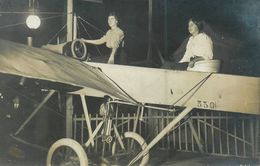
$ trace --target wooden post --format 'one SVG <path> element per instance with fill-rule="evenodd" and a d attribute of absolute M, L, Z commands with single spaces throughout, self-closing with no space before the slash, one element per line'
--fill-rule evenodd
<path fill-rule="evenodd" d="M 202 153 L 204 153 L 203 147 L 202 143 L 201 143 L 197 133 L 196 132 L 196 131 L 191 120 L 188 120 L 188 123 L 190 127 L 192 135 L 192 140 L 193 138 L 194 137 L 197 144 L 199 148 L 199 151 Z"/>
<path fill-rule="evenodd" d="M 205 111 L 204 113 L 204 133 L 205 147 L 205 152 L 208 152 L 208 146 L 207 133 L 208 135 L 207 130 L 207 124 L 206 126 L 207 119 L 207 115 Z"/>
<path fill-rule="evenodd" d="M 181 145 L 182 141 L 182 139 L 181 135 L 182 137 L 181 132 L 181 122 L 179 120 L 178 124 L 179 122 L 179 128 L 178 126 L 179 130 L 178 129 L 179 133 L 178 131 L 179 139 L 178 143 L 179 141 L 179 150 L 182 150 L 182 143 Z"/>
<path fill-rule="evenodd" d="M 74 132 L 73 133 L 73 139 L 76 140 L 77 140 L 77 119 L 76 121 L 77 116 L 75 113 L 73 121 L 74 126 L 73 129 Z M 66 110 L 65 109 L 65 111 L 66 111 Z M 65 131 L 66 131 L 66 130 L 65 129 Z"/>
<path fill-rule="evenodd" d="M 176 132 L 177 131 L 173 130 L 173 145 L 175 149 L 177 145 L 176 144 Z M 175 117 L 175 113 L 173 118 L 174 120 Z"/>
<path fill-rule="evenodd" d="M 72 129 L 73 123 L 73 95 L 69 94 L 68 94 L 66 96 L 66 138 L 71 138 L 73 137 L 72 132 L 73 134 L 73 127 Z"/>
<path fill-rule="evenodd" d="M 258 117 L 260 116 L 256 117 L 256 125 L 255 140 L 255 150 L 256 158 L 257 156 L 260 163 L 260 130 L 259 132 L 260 128 L 260 117 Z M 260 22 L 260 19 L 259 20 Z"/>
<path fill-rule="evenodd" d="M 73 37 L 72 35 L 73 40 L 77 39 L 77 16 L 75 13 L 73 16 Z"/>
<path fill-rule="evenodd" d="M 188 151 L 188 140 L 187 127 L 187 123 L 184 123 L 184 128 L 185 134 L 184 132 L 185 138 L 185 150 Z"/>
<path fill-rule="evenodd" d="M 245 137 L 245 119 L 242 119 L 242 132 L 243 146 L 243 156 L 246 157 L 246 150 Z"/>
<path fill-rule="evenodd" d="M 215 151 L 215 145 L 214 132 L 214 127 L 213 129 L 214 123 L 214 119 L 213 110 L 211 113 L 211 133 L 212 147 L 212 152 L 214 155 Z"/>
<path fill-rule="evenodd" d="M 82 120 L 86 117 L 83 115 L 82 114 L 81 127 L 81 138 L 80 136 L 81 140 L 81 143 L 82 145 L 84 140 L 83 139 L 84 135 L 83 137 L 84 133 L 84 129 L 85 131 L 84 126 L 84 120 Z"/>
<path fill-rule="evenodd" d="M 150 138 L 151 138 L 155 137 L 158 133 L 158 123 L 157 119 L 159 118 L 151 118 L 154 117 L 158 117 L 158 113 L 157 111 L 152 109 L 153 108 L 147 108 L 148 110 L 148 132 L 150 136 Z"/>
<path fill-rule="evenodd" d="M 220 152 L 221 156 L 223 154 L 222 145 L 222 139 L 221 132 L 220 130 L 219 133 L 219 138 Z M 219 129 L 221 130 L 221 113 L 219 113 Z"/>
<path fill-rule="evenodd" d="M 168 12 L 167 5 L 168 7 L 167 2 L 168 0 L 164 0 L 164 56 L 165 58 L 168 54 Z"/>
<path fill-rule="evenodd" d="M 170 149 L 170 133 L 167 133 L 167 149 Z M 170 124 L 169 123 L 169 113 L 168 111 L 167 115 L 166 119 L 167 117 L 166 121 L 166 125 Z"/>
<path fill-rule="evenodd" d="M 140 111 L 141 107 L 139 105 L 137 108 L 137 113 L 133 115 L 137 115 L 136 116 L 134 120 L 133 132 L 136 132 L 137 127 L 139 118 Z M 144 107 L 141 108 L 144 109 Z M 140 132 L 140 131 L 139 130 L 139 132 Z"/>
<path fill-rule="evenodd" d="M 91 126 L 91 123 L 89 115 L 88 110 L 86 103 L 85 97 L 84 95 L 80 95 L 82 104 L 83 110 L 85 117 L 85 119 L 87 126 L 89 137 L 90 139 L 92 135 L 93 134 Z M 94 140 L 91 141 L 92 147 L 94 147 Z"/>
<path fill-rule="evenodd" d="M 226 115 L 226 133 L 227 131 L 226 137 L 227 151 L 228 156 L 230 154 L 229 143 L 229 134 L 228 136 L 229 131 L 229 127 L 228 122 L 229 124 L 228 117 L 229 119 L 228 114 L 227 112 Z"/>
<path fill-rule="evenodd" d="M 152 22 L 153 6 L 153 0 L 149 0 L 149 4 L 147 5 L 149 5 L 148 12 L 148 49 L 147 56 L 147 60 L 150 60 L 152 52 Z"/>
<path fill-rule="evenodd" d="M 238 149 L 237 145 L 238 147 L 237 140 L 237 121 L 235 121 L 234 124 L 234 136 L 235 134 L 234 139 L 235 153 L 236 156 L 238 156 Z"/>
<path fill-rule="evenodd" d="M 254 137 L 255 139 L 254 135 L 255 137 L 254 132 L 254 124 L 252 123 L 254 123 L 252 119 L 250 121 L 250 127 L 251 139 L 252 153 L 252 157 L 255 157 L 255 142 Z"/>
<path fill-rule="evenodd" d="M 73 0 L 67 0 L 67 41 L 72 41 L 73 39 Z"/>

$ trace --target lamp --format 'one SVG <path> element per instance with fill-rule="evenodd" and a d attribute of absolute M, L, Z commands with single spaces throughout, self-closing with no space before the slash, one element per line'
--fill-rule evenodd
<path fill-rule="evenodd" d="M 37 0 L 29 0 L 29 11 L 31 14 L 27 17 L 26 22 L 27 27 L 31 29 L 35 29 L 39 28 L 40 24 L 41 26 L 41 21 L 39 17 L 40 16 L 38 16 L 35 14 L 37 10 L 39 5 Z"/>
<path fill-rule="evenodd" d="M 26 25 L 29 27 L 27 28 L 34 29 L 38 29 L 41 23 L 41 21 L 39 17 L 39 16 L 32 14 L 33 15 L 29 15 L 26 20 Z"/>

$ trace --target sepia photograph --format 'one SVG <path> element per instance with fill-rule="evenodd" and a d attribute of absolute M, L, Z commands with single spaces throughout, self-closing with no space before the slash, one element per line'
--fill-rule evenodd
<path fill-rule="evenodd" d="M 0 0 L 0 166 L 163 166 L 260 166 L 260 0 L 90 0 Z"/>

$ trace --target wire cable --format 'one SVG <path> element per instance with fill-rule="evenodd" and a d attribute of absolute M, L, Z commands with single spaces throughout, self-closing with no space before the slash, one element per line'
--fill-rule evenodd
<path fill-rule="evenodd" d="M 8 28 L 12 27 L 26 24 L 26 22 L 18 22 L 20 23 L 11 24 L 0 26 L 0 29 Z M 42 20 L 46 20 L 55 18 L 64 16 L 62 15 L 57 15 L 59 16 L 54 16 L 43 18 L 40 19 Z"/>
<path fill-rule="evenodd" d="M 97 31 L 102 34 L 106 33 L 105 32 L 95 26 L 82 18 L 83 17 L 78 16 L 80 20 L 82 20 L 84 22 Z"/>
<path fill-rule="evenodd" d="M 0 13 L 1 14 L 32 14 L 32 12 L 24 12 L 10 11 L 3 11 L 1 12 Z M 63 14 L 67 14 L 63 12 L 37 12 L 37 14 L 44 15 L 52 15 Z"/>
<path fill-rule="evenodd" d="M 0 29 L 8 28 L 16 26 L 23 25 L 25 24 L 25 22 L 21 22 L 19 23 L 11 24 L 0 26 Z"/>
<path fill-rule="evenodd" d="M 49 44 L 54 38 L 58 36 L 58 35 L 67 25 L 68 24 L 64 24 L 64 26 L 55 34 L 54 35 L 47 43 Z"/>
<path fill-rule="evenodd" d="M 90 34 L 89 34 L 87 30 L 81 21 L 79 19 L 79 22 L 82 26 L 85 32 L 86 32 L 90 39 L 93 39 Z M 99 53 L 100 56 L 103 56 L 101 52 L 95 44 L 95 48 L 96 48 L 98 53 Z"/>
<path fill-rule="evenodd" d="M 201 87 L 206 81 L 213 73 L 211 73 L 208 75 L 200 81 L 194 86 L 189 90 L 182 96 L 173 103 L 172 106 L 174 107 L 176 103 L 177 103 L 187 95 L 194 89 L 198 86 Z M 198 87 L 197 91 L 199 89 Z"/>
<path fill-rule="evenodd" d="M 21 93 L 17 90 L 7 85 L 3 85 L 3 86 L 12 91 L 16 94 L 21 95 L 19 96 L 23 97 L 29 101 L 30 101 L 36 104 L 37 103 L 38 103 L 40 102 L 32 98 L 25 95 L 26 94 Z M 47 111 L 48 110 L 52 112 L 57 114 L 58 115 L 63 118 L 64 118 L 66 117 L 62 114 L 58 112 L 52 108 L 46 105 L 44 105 L 44 109 L 45 107 Z"/>

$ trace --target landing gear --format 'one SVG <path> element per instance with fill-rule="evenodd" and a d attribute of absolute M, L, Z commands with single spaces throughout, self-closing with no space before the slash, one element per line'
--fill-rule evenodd
<path fill-rule="evenodd" d="M 47 159 L 47 166 L 88 166 L 88 159 L 84 149 L 79 143 L 72 139 L 67 138 L 63 138 L 55 142 L 50 148 L 48 152 Z M 110 163 L 118 165 L 127 165 L 136 155 L 147 147 L 147 144 L 143 138 L 139 134 L 132 132 L 125 132 L 123 136 L 114 140 L 112 147 L 112 157 L 109 157 Z M 139 161 L 135 163 L 135 165 L 146 166 L 149 160 L 149 153 L 143 156 Z"/>
<path fill-rule="evenodd" d="M 86 154 L 83 148 L 79 143 L 72 139 L 67 138 L 63 138 L 55 142 L 50 148 L 48 152 L 47 159 L 47 166 L 62 166 L 60 165 L 67 166 L 87 166 L 88 164 L 88 159 Z"/>
<path fill-rule="evenodd" d="M 112 152 L 113 160 L 119 165 L 127 165 L 136 155 L 147 147 L 147 143 L 145 141 L 139 134 L 132 132 L 125 132 L 123 137 L 122 139 L 123 145 L 120 145 L 119 141 L 115 141 L 112 146 Z M 146 153 L 139 161 L 134 164 L 142 166 L 147 165 L 147 164 L 149 160 L 149 153 Z"/>
<path fill-rule="evenodd" d="M 107 165 L 113 164 L 120 165 L 127 165 L 136 156 L 147 147 L 145 140 L 138 134 L 134 132 L 125 132 L 123 136 L 120 136 L 116 124 L 113 123 L 113 118 L 114 110 L 112 105 L 107 101 L 101 105 L 100 114 L 103 118 L 101 122 L 97 126 L 93 133 L 90 132 L 88 141 L 84 145 L 85 148 L 88 148 L 91 144 L 94 145 L 94 139 L 100 132 L 102 140 L 102 154 L 101 156 L 103 160 L 100 162 L 108 163 Z M 87 156 L 82 146 L 78 143 L 71 139 L 65 138 L 60 140 L 59 140 L 52 145 L 48 153 L 47 160 L 47 166 L 63 165 L 68 166 L 66 165 L 88 166 L 88 161 Z M 143 166 L 147 164 L 149 159 L 149 150 L 146 154 L 140 155 L 140 159 L 133 164 Z M 107 144 L 111 145 L 112 142 L 112 156 L 110 152 L 111 147 L 107 149 Z M 85 115 L 88 115 L 87 111 Z M 89 119 L 87 123 L 91 121 Z"/>

